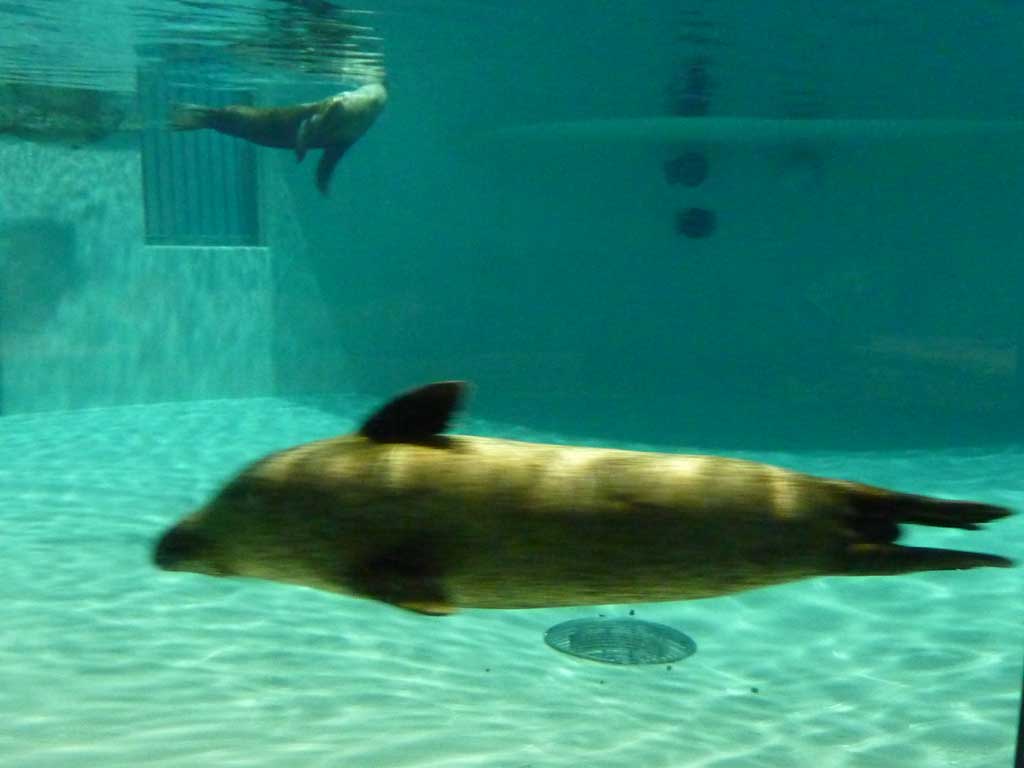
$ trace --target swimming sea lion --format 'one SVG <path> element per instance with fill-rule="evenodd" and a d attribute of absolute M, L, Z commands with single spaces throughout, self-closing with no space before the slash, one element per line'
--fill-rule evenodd
<path fill-rule="evenodd" d="M 399 396 L 370 417 L 356 433 L 290 448 L 257 461 L 228 483 L 208 504 L 167 531 L 155 546 L 154 561 L 163 569 L 269 579 L 379 600 L 421 613 L 448 614 L 460 607 L 522 608 L 703 598 L 820 575 L 861 575 L 1013 565 L 1006 557 L 970 552 L 896 545 L 900 523 L 967 529 L 1009 515 L 1009 510 L 984 504 L 942 500 L 802 474 L 772 466 L 736 459 L 530 443 L 473 436 L 441 435 L 464 394 L 464 383 L 441 381 Z"/>
<path fill-rule="evenodd" d="M 255 107 L 243 105 L 212 107 L 193 105 L 177 105 L 172 109 L 170 124 L 174 130 L 210 129 L 269 147 L 294 149 L 300 163 L 308 149 L 323 148 L 323 153 L 317 167 L 316 178 L 318 189 L 326 195 L 333 170 L 344 154 L 370 127 L 384 108 L 388 94 L 381 83 L 372 83 L 333 96 L 321 101 L 280 107 Z"/>

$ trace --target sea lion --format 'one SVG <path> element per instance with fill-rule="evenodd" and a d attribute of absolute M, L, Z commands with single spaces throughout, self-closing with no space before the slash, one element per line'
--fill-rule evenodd
<path fill-rule="evenodd" d="M 439 382 L 402 394 L 371 416 L 356 433 L 302 445 L 266 456 L 242 471 L 205 506 L 164 533 L 156 545 L 153 559 L 160 568 L 213 575 L 258 577 L 374 599 L 426 614 L 449 614 L 459 607 L 522 608 L 705 598 L 814 576 L 888 574 L 1012 565 L 1005 557 L 973 552 L 896 545 L 900 523 L 968 529 L 1010 514 L 998 506 L 917 496 L 841 480 L 826 479 L 739 459 L 531 443 L 492 438 L 442 434 L 465 393 L 463 382 Z"/>
<path fill-rule="evenodd" d="M 173 106 L 169 125 L 175 130 L 211 129 L 268 147 L 294 149 L 300 163 L 309 149 L 320 148 L 325 149 L 316 168 L 316 184 L 321 193 L 326 194 L 333 171 L 347 150 L 369 129 L 383 109 L 387 100 L 387 91 L 381 83 L 370 83 L 353 90 L 342 92 L 321 101 L 280 107 L 257 107 L 242 105 L 215 107 L 185 104 Z"/>

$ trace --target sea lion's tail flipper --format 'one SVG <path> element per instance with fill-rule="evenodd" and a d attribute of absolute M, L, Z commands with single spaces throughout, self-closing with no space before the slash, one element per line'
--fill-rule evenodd
<path fill-rule="evenodd" d="M 325 195 L 327 194 L 331 177 L 336 166 L 352 143 L 347 144 L 337 144 L 326 147 L 321 157 L 316 170 L 316 180 L 317 186 L 321 193 Z"/>
<path fill-rule="evenodd" d="M 1012 567 L 1015 563 L 1008 558 L 984 553 L 897 545 L 901 523 L 970 530 L 977 530 L 981 524 L 1009 516 L 1011 511 L 1003 507 L 979 503 L 939 499 L 925 496 L 899 493 L 853 483 L 842 483 L 848 489 L 851 515 L 848 521 L 852 540 L 847 549 L 847 574 L 893 574 L 932 570 L 965 569 L 979 567 Z"/>
<path fill-rule="evenodd" d="M 191 104 L 177 104 L 172 107 L 168 122 L 171 129 L 177 131 L 196 130 L 210 127 L 211 116 L 217 110 L 214 108 Z"/>

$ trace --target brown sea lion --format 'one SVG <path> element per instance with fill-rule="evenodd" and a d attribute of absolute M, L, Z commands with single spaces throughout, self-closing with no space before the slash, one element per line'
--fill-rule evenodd
<path fill-rule="evenodd" d="M 896 545 L 900 523 L 968 529 L 1010 514 L 1001 507 L 911 495 L 846 481 L 821 478 L 744 460 L 532 443 L 472 436 L 442 435 L 466 388 L 460 382 L 441 382 L 399 396 L 370 417 L 357 433 L 302 445 L 270 455 L 246 468 L 205 506 L 166 532 L 155 546 L 154 560 L 163 569 L 270 579 L 379 600 L 425 614 L 447 614 L 459 607 L 522 608 L 703 598 L 815 576 L 900 574 L 918 571 L 1013 565 L 1006 557 L 972 552 Z"/>
<path fill-rule="evenodd" d="M 195 105 L 177 105 L 172 108 L 170 127 L 175 130 L 211 129 L 268 147 L 294 149 L 300 163 L 309 149 L 320 148 L 324 150 L 317 167 L 316 178 L 318 189 L 326 195 L 332 172 L 345 153 L 370 127 L 384 108 L 387 100 L 387 91 L 381 83 L 372 83 L 333 96 L 321 101 L 280 107 L 257 107 L 242 105 L 211 107 Z"/>

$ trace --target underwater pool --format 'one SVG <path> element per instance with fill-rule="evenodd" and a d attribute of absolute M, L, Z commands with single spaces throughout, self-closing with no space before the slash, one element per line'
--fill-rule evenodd
<path fill-rule="evenodd" d="M 178 537 L 155 565 L 154 544 L 244 466 L 276 450 L 353 430 L 388 397 L 429 382 L 470 381 L 473 405 L 454 431 L 501 438 L 739 457 L 901 491 L 1010 508 L 1015 514 L 974 531 L 906 525 L 902 542 L 1024 559 L 1024 173 L 1024 3 L 1006 1 L 606 0 L 239 0 L 223 3 L 182 0 L 0 2 L 0 717 L 0 768 L 810 768 L 1008 768 L 1013 762 L 1024 675 L 1024 567 L 811 579 L 704 600 L 420 615 L 377 602 L 268 581 L 201 576 L 203 535 Z M 445 441 L 412 408 L 393 434 L 373 437 L 371 483 L 355 463 L 348 505 L 323 505 L 323 486 L 290 472 L 316 451 L 267 463 L 270 494 L 239 495 L 223 507 L 274 516 L 275 481 L 292 479 L 337 551 L 286 559 L 282 569 L 414 607 L 564 603 L 672 595 L 811 570 L 832 558 L 879 567 L 897 516 L 870 497 L 777 474 L 722 470 L 729 462 L 589 462 L 593 454 L 536 452 L 511 468 L 491 441 Z M 209 570 L 282 565 L 271 557 L 304 539 L 290 529 L 252 557 L 207 558 Z M 467 448 L 453 464 L 401 463 L 423 447 Z M 356 525 L 382 520 L 383 538 L 338 535 Z M 222 530 L 278 533 L 251 515 Z M 547 631 L 578 620 L 596 632 L 568 637 Z M 706 546 L 709 573 L 683 570 Z M 659 518 L 686 488 L 682 515 Z M 483 510 L 514 534 L 478 524 Z"/>
<path fill-rule="evenodd" d="M 1019 637 L 1020 569 L 985 569 L 885 578 L 823 578 L 711 600 L 632 606 L 638 617 L 674 626 L 697 640 L 698 653 L 666 667 L 609 667 L 556 654 L 542 642 L 545 629 L 563 620 L 604 614 L 624 617 L 627 606 L 508 611 L 469 610 L 443 619 L 414 615 L 388 606 L 296 587 L 158 571 L 150 560 L 155 537 L 243 464 L 269 450 L 350 430 L 375 403 L 354 395 L 332 400 L 330 412 L 311 405 L 271 398 L 123 407 L 5 417 L 0 422 L 0 503 L 5 523 L 0 552 L 5 577 L 0 584 L 0 763 L 15 766 L 509 766 L 796 766 L 913 768 L 921 765 L 987 768 L 1010 764 L 1022 671 Z M 820 474 L 857 478 L 910 491 L 1024 506 L 1020 470 L 1024 450 L 746 455 Z M 1024 547 L 1024 519 L 1015 517 L 982 532 L 928 532 L 910 541 L 1012 554 Z M 576 439 L 471 419 L 459 431 L 576 443 Z"/>

